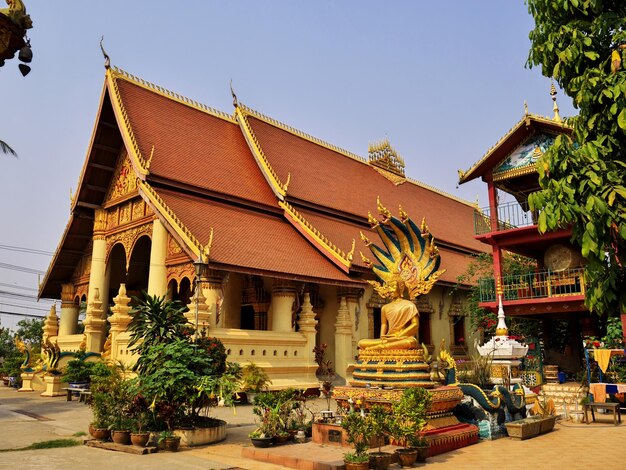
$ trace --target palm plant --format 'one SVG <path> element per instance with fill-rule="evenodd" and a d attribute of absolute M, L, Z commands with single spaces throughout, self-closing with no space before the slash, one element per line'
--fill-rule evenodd
<path fill-rule="evenodd" d="M 17 153 L 6 143 L 4 141 L 0 140 L 0 151 L 5 154 L 10 155 L 17 157 Z"/>
<path fill-rule="evenodd" d="M 166 300 L 164 296 L 160 297 L 144 294 L 145 300 L 134 298 L 137 304 L 131 312 L 133 319 L 129 325 L 130 337 L 129 346 L 139 353 L 140 357 L 135 365 L 134 370 L 140 373 L 144 372 L 147 366 L 147 356 L 143 353 L 150 347 L 167 343 L 179 339 L 185 339 L 190 327 L 184 313 L 188 309 L 179 301 Z"/>

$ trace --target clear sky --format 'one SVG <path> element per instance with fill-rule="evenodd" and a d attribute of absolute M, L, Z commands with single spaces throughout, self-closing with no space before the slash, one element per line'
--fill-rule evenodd
<path fill-rule="evenodd" d="M 267 115 L 365 157 L 368 143 L 387 137 L 406 161 L 406 174 L 464 199 L 486 206 L 486 186 L 478 181 L 457 188 L 457 169 L 468 169 L 522 117 L 525 99 L 531 112 L 551 116 L 550 83 L 537 69 L 525 69 L 532 20 L 522 0 L 374 1 L 355 0 L 279 1 L 251 1 L 64 0 L 24 0 L 35 27 L 29 32 L 34 55 L 31 74 L 22 78 L 15 58 L 0 68 L 0 137 L 19 153 L 19 158 L 0 156 L 0 311 L 46 313 L 12 306 L 19 305 L 48 309 L 11 293 L 34 296 L 38 275 L 1 267 L 7 264 L 45 272 L 52 256 L 9 250 L 7 246 L 55 252 L 68 219 L 70 189 L 76 189 L 95 119 L 104 80 L 103 59 L 98 45 L 101 34 L 114 66 L 222 111 L 231 112 L 230 79 L 241 102 Z M 559 94 L 560 115 L 573 115 L 572 101 Z M 1 315 L 2 325 L 11 325 L 21 318 Z"/>

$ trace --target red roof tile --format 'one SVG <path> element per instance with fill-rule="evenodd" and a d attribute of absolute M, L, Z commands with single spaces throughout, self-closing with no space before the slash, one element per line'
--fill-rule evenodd
<path fill-rule="evenodd" d="M 360 250 L 367 258 L 374 259 L 370 252 L 360 239 L 359 231 L 361 231 L 375 244 L 383 246 L 376 232 L 367 227 L 351 223 L 343 220 L 322 215 L 309 210 L 299 210 L 300 214 L 344 251 L 348 252 L 351 247 L 352 240 L 356 239 L 356 247 L 353 259 L 353 265 L 365 267 L 361 259 L 359 252 Z M 447 271 L 439 278 L 443 281 L 457 283 L 457 277 L 465 272 L 471 260 L 471 256 L 467 255 L 439 246 L 439 250 L 441 257 L 441 268 Z"/>
<path fill-rule="evenodd" d="M 206 244 L 209 238 L 210 229 L 215 230 L 210 256 L 210 262 L 233 267 L 288 274 L 296 276 L 354 283 L 351 279 L 332 264 L 307 241 L 285 220 L 273 215 L 265 214 L 209 201 L 196 197 L 183 195 L 173 191 L 154 188 L 161 198 L 202 244 Z"/>
<path fill-rule="evenodd" d="M 162 177 L 200 188 L 242 198 L 262 204 L 276 206 L 276 200 L 254 159 L 237 124 L 186 105 L 118 76 L 117 83 L 121 98 L 143 158 L 148 159 L 154 145 L 154 152 L 150 167 L 151 175 Z"/>
<path fill-rule="evenodd" d="M 432 234 L 438 239 L 477 251 L 485 251 L 484 245 L 474 239 L 473 207 L 457 200 L 408 181 L 396 186 L 367 164 L 324 147 L 252 116 L 247 117 L 260 144 L 275 171 L 280 175 L 292 174 L 287 196 L 366 218 L 368 211 L 376 215 L 376 204 L 377 196 L 392 213 L 397 214 L 399 204 L 418 224 L 425 217 Z M 341 245 L 341 241 L 333 239 L 332 235 L 317 227 L 335 243 Z"/>

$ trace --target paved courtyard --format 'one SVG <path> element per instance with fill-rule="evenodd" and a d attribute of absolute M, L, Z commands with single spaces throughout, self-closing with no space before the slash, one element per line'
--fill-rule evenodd
<path fill-rule="evenodd" d="M 484 442 L 456 451 L 430 458 L 424 466 L 435 469 L 565 469 L 570 470 L 600 468 L 604 470 L 626 469 L 626 424 L 615 426 L 610 423 L 610 417 L 600 415 L 601 423 L 584 424 L 558 423 L 553 432 L 533 439 L 522 441 L 505 438 L 489 442 Z M 226 440 L 215 445 L 172 453 L 163 452 L 142 456 L 90 448 L 82 446 L 69 448 L 1 452 L 0 457 L 0 469 L 18 468 L 29 469 L 105 468 L 130 469 L 223 469 L 236 467 L 247 469 L 279 469 L 285 467 L 243 458 L 241 453 L 243 446 L 250 445 L 246 435 L 255 427 L 250 405 L 238 406 L 234 415 L 231 409 L 215 408 L 213 416 L 226 420 L 229 424 Z M 92 415 L 88 407 L 75 401 L 69 403 L 63 398 L 41 398 L 35 393 L 20 393 L 0 385 L 0 449 L 20 448 L 39 441 L 70 437 L 77 432 L 86 430 Z M 322 450 L 317 445 L 292 445 L 281 447 L 282 452 L 298 458 L 314 457 L 322 454 L 336 456 L 337 463 L 341 462 L 342 450 L 327 447 Z M 318 409 L 325 407 L 325 401 L 315 401 L 312 406 Z"/>

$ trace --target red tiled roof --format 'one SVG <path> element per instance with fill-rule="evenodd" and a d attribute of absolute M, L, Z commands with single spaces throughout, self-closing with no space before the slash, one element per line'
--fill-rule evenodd
<path fill-rule="evenodd" d="M 352 240 L 356 239 L 356 247 L 353 259 L 353 265 L 357 266 L 366 267 L 360 258 L 359 250 L 367 257 L 373 260 L 371 253 L 360 239 L 359 231 L 361 231 L 375 244 L 383 246 L 377 234 L 368 227 L 365 227 L 339 219 L 325 216 L 310 210 L 299 210 L 300 214 L 314 226 L 342 249 L 347 252 L 351 247 Z M 471 260 L 470 256 L 439 246 L 439 250 L 441 257 L 441 268 L 447 271 L 439 278 L 443 281 L 457 283 L 457 277 L 465 272 Z"/>
<path fill-rule="evenodd" d="M 288 222 L 275 216 L 235 207 L 163 189 L 154 188 L 161 198 L 202 244 L 206 244 L 209 238 L 210 228 L 214 229 L 214 235 L 209 262 L 233 267 L 281 273 L 302 277 L 354 283 L 355 282 L 333 265 L 294 229 Z"/>
<path fill-rule="evenodd" d="M 248 115 L 248 120 L 271 165 L 278 174 L 292 174 L 287 196 L 366 218 L 368 211 L 376 215 L 376 201 L 379 196 L 381 203 L 396 215 L 400 204 L 418 225 L 425 216 L 431 232 L 437 239 L 477 251 L 485 251 L 484 245 L 474 239 L 473 208 L 469 205 L 408 181 L 398 186 L 394 184 L 365 163 L 341 154 L 254 117 Z M 342 241 L 333 239 L 331 233 L 325 233 L 322 227 L 316 227 L 340 246 Z"/>
<path fill-rule="evenodd" d="M 139 148 L 144 158 L 148 159 L 155 146 L 150 168 L 151 175 L 165 178 L 204 189 L 237 197 L 267 205 L 276 206 L 276 200 L 254 159 L 237 124 L 194 108 L 144 87 L 133 83 L 120 76 L 116 78 L 122 102 L 127 114 Z"/>

